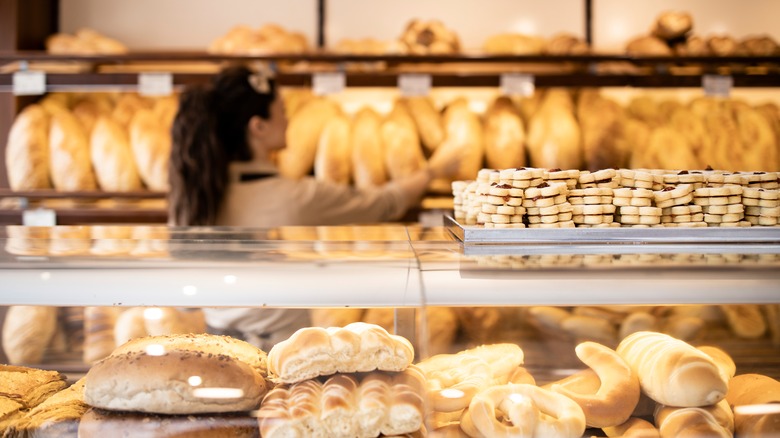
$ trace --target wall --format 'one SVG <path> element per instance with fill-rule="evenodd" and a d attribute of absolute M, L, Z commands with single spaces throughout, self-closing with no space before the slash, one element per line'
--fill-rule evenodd
<path fill-rule="evenodd" d="M 200 50 L 235 25 L 242 24 L 257 27 L 267 22 L 275 22 L 306 34 L 312 42 L 316 41 L 316 0 L 131 0 L 60 0 L 61 12 L 60 25 L 62 31 L 71 32 L 83 26 L 92 27 L 124 42 L 132 49 L 181 49 Z M 519 31 L 547 37 L 563 30 L 584 37 L 584 0 L 368 0 L 328 0 L 326 38 L 332 44 L 345 37 L 396 38 L 411 18 L 439 19 L 458 32 L 466 49 L 479 47 L 486 37 L 498 32 Z M 627 40 L 638 34 L 646 33 L 655 17 L 665 10 L 689 10 L 694 18 L 694 32 L 705 35 L 724 32 L 739 37 L 764 31 L 780 41 L 780 27 L 776 26 L 780 13 L 780 0 L 593 0 L 594 16 L 593 27 L 595 48 L 602 50 L 620 50 Z"/>

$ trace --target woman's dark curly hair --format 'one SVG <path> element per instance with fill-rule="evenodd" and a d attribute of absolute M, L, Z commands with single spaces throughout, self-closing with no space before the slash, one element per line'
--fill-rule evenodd
<path fill-rule="evenodd" d="M 270 107 L 277 95 L 274 82 L 269 79 L 267 88 L 260 92 L 255 85 L 256 73 L 246 66 L 232 66 L 221 71 L 209 85 L 190 87 L 181 94 L 178 112 L 172 126 L 172 147 L 169 168 L 170 189 L 169 196 L 170 224 L 181 226 L 214 225 L 228 182 L 228 166 L 231 161 L 247 161 L 252 159 L 252 153 L 246 139 L 246 130 L 249 120 L 256 115 L 266 119 L 270 118 Z"/>

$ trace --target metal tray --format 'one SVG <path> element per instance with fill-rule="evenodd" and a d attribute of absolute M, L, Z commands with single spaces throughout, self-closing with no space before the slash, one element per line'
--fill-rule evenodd
<path fill-rule="evenodd" d="M 474 226 L 462 225 L 449 215 L 443 215 L 444 226 L 458 239 L 466 245 L 473 244 L 534 244 L 543 243 L 558 244 L 609 243 L 632 244 L 645 244 L 649 243 L 664 244 L 767 243 L 780 243 L 780 227 L 767 227 L 725 228 L 714 227 L 710 228 L 574 228 L 548 229 L 490 229 Z"/>

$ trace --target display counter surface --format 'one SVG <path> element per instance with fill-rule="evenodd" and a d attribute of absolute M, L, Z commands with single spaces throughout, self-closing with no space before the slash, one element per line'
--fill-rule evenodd
<path fill-rule="evenodd" d="M 780 303 L 780 244 L 775 242 L 753 243 L 660 243 L 642 237 L 609 243 L 568 242 L 464 244 L 445 227 L 389 225 L 385 226 L 305 227 L 262 229 L 138 227 L 7 227 L 0 236 L 0 297 L 3 305 L 122 306 L 384 307 L 530 305 Z"/>

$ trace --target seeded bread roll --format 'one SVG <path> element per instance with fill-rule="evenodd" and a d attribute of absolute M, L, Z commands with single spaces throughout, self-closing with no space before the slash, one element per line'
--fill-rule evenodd
<path fill-rule="evenodd" d="M 337 373 L 366 372 L 375 370 L 392 371 L 402 371 L 410 365 L 414 357 L 414 350 L 412 344 L 401 336 L 391 335 L 383 328 L 374 324 L 352 323 L 342 328 L 332 327 L 327 329 L 310 327 L 298 330 L 287 340 L 276 344 L 270 352 L 268 357 L 271 380 L 284 383 L 295 383 L 315 377 L 330 375 Z"/>
<path fill-rule="evenodd" d="M 126 343 L 105 359 L 92 366 L 86 376 L 84 399 L 90 406 L 110 410 L 121 410 L 174 415 L 249 411 L 258 407 L 267 390 L 264 371 L 265 353 L 248 343 L 223 336 L 205 335 L 173 335 L 141 338 Z"/>

